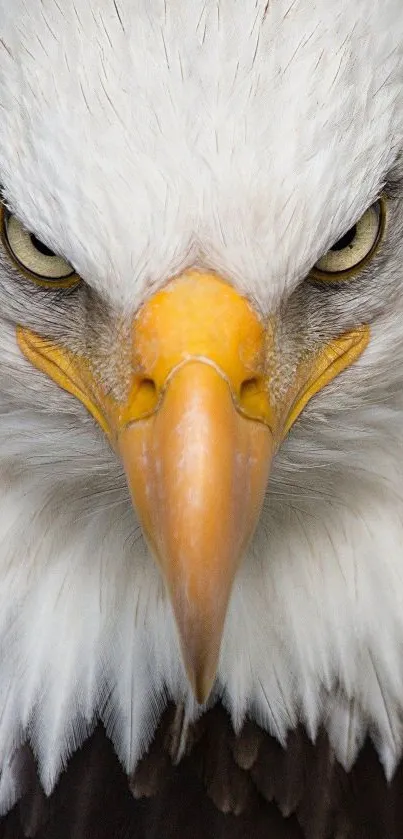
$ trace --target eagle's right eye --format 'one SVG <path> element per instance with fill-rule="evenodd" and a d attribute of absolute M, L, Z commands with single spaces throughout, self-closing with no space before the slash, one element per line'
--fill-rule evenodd
<path fill-rule="evenodd" d="M 71 264 L 51 250 L 33 234 L 28 231 L 15 216 L 2 206 L 0 210 L 1 232 L 1 237 L 7 252 L 17 267 L 28 277 L 41 286 L 52 288 L 68 288 L 76 284 L 79 280 Z"/>

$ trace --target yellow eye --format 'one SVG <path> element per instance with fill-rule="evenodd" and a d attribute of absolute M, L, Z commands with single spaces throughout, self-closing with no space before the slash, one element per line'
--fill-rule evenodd
<path fill-rule="evenodd" d="M 65 260 L 53 252 L 34 235 L 25 229 L 18 219 L 3 207 L 0 211 L 1 229 L 2 240 L 10 256 L 23 273 L 40 285 L 55 288 L 68 288 L 78 283 L 79 279 L 72 266 Z"/>
<path fill-rule="evenodd" d="M 347 279 L 359 272 L 365 267 L 375 254 L 382 239 L 385 226 L 386 212 L 385 200 L 381 198 L 370 207 L 353 227 L 349 229 L 315 265 L 311 272 L 311 277 L 324 281 L 335 282 Z"/>

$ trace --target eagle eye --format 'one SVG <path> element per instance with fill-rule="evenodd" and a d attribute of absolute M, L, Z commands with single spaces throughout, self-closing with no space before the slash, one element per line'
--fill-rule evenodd
<path fill-rule="evenodd" d="M 335 282 L 345 280 L 357 274 L 367 265 L 374 255 L 382 239 L 385 226 L 385 219 L 386 215 L 385 200 L 381 198 L 374 203 L 363 215 L 360 220 L 345 233 L 316 264 L 311 272 L 311 277 L 320 281 Z"/>
<path fill-rule="evenodd" d="M 78 283 L 78 278 L 71 264 L 55 253 L 33 234 L 28 231 L 15 216 L 3 207 L 0 211 L 1 231 L 1 238 L 8 253 L 17 267 L 27 276 L 41 286 L 55 288 L 68 288 Z"/>

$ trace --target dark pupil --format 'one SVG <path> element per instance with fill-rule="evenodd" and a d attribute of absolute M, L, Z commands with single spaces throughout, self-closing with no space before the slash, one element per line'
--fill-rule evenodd
<path fill-rule="evenodd" d="M 356 235 L 357 226 L 355 225 L 351 228 L 331 247 L 331 251 L 340 251 L 351 245 Z"/>
<path fill-rule="evenodd" d="M 42 254 L 49 257 L 54 257 L 55 253 L 51 250 L 32 233 L 30 237 L 32 243 L 37 250 Z"/>

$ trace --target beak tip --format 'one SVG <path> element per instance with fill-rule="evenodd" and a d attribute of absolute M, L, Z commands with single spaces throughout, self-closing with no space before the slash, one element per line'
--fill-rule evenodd
<path fill-rule="evenodd" d="M 210 696 L 214 683 L 214 679 L 209 678 L 205 678 L 204 674 L 195 674 L 191 681 L 192 690 L 197 703 L 200 705 L 204 705 L 208 700 Z"/>
<path fill-rule="evenodd" d="M 204 661 L 194 662 L 186 667 L 187 673 L 193 694 L 198 704 L 203 705 L 207 702 L 211 694 L 215 682 L 217 667 L 217 662 L 215 658 L 214 665 L 212 661 Z"/>

